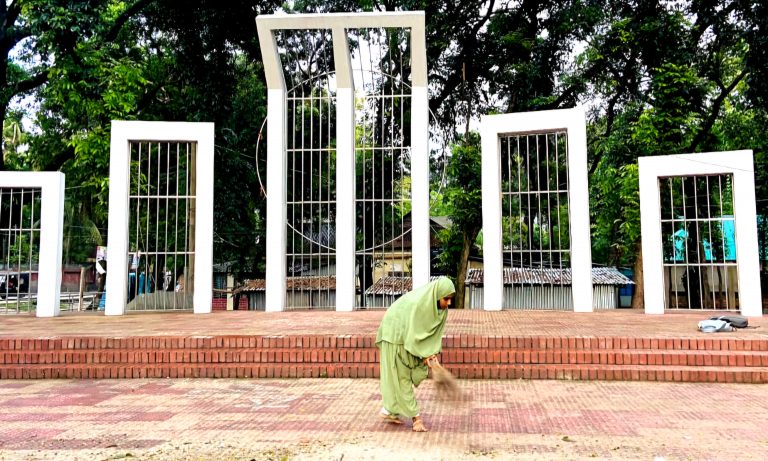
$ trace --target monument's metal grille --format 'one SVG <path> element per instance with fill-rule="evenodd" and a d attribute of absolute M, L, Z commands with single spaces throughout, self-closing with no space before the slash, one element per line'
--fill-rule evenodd
<path fill-rule="evenodd" d="M 502 197 L 502 221 L 504 266 L 527 275 L 518 281 L 505 279 L 505 290 L 516 294 L 504 299 L 514 299 L 516 304 L 503 307 L 521 309 L 545 309 L 568 310 L 572 308 L 570 288 L 564 281 L 568 278 L 552 274 L 563 274 L 571 268 L 570 232 L 569 227 L 569 180 L 567 142 L 567 133 L 563 131 L 504 136 L 500 138 Z"/>
<path fill-rule="evenodd" d="M 351 31 L 357 45 L 352 50 L 357 99 L 355 148 L 356 152 L 356 207 L 358 239 L 356 253 L 359 289 L 358 308 L 386 308 L 389 304 L 368 303 L 366 293 L 380 278 L 387 276 L 411 277 L 411 258 L 412 254 L 410 180 L 411 163 L 410 134 L 411 90 L 407 82 L 410 80 L 409 29 L 374 28 Z"/>
<path fill-rule="evenodd" d="M 335 147 L 336 133 L 336 93 L 333 68 L 333 44 L 330 30 L 284 30 L 276 32 L 276 39 L 283 52 L 281 56 L 287 88 L 287 135 L 286 154 L 287 170 L 286 187 L 287 243 L 286 254 L 287 260 L 286 309 L 322 309 L 331 310 L 335 308 L 335 275 L 336 155 Z"/>
<path fill-rule="evenodd" d="M 687 176 L 659 178 L 659 186 L 666 309 L 712 309 L 739 310 L 737 260 L 735 240 L 735 223 L 733 207 L 732 175 L 717 175 Z"/>
<path fill-rule="evenodd" d="M 147 310 L 175 310 L 192 308 L 194 288 L 195 252 L 196 144 L 181 142 L 132 142 L 130 146 L 130 175 L 128 260 L 129 264 L 127 309 L 132 311 Z"/>
<path fill-rule="evenodd" d="M 357 236 L 356 249 L 358 308 L 387 306 L 366 306 L 365 291 L 378 279 L 387 275 L 410 275 L 410 123 L 410 88 L 406 82 L 409 77 L 410 62 L 406 54 L 409 32 L 401 29 L 373 28 L 347 30 L 355 91 L 355 178 L 343 179 L 356 182 L 355 210 L 357 219 Z M 287 196 L 287 264 L 286 309 L 336 309 L 335 297 L 336 137 L 336 90 L 331 31 L 325 30 L 282 30 L 275 33 L 287 84 Z"/>
<path fill-rule="evenodd" d="M 39 259 L 40 229 L 41 193 L 40 188 L 0 188 L 0 313 L 7 314 L 26 313 L 35 309 L 35 299 L 37 292 L 37 275 Z"/>

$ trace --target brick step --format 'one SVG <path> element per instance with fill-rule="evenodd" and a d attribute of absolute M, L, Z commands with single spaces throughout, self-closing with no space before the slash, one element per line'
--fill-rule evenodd
<path fill-rule="evenodd" d="M 199 364 L 64 364 L 0 365 L 0 379 L 97 379 L 120 378 L 335 378 L 379 378 L 379 365 L 374 363 L 366 364 L 355 363 L 339 364 L 283 364 L 275 363 L 253 364 L 221 363 Z"/>
<path fill-rule="evenodd" d="M 295 363 L 379 363 L 378 349 L 374 348 L 315 349 L 301 348 L 273 348 L 206 350 L 168 349 L 163 350 L 119 349 L 16 351 L 0 353 L 0 364 L 112 364 L 119 365 L 148 364 L 233 363 L 237 364 L 268 363 L 290 364 Z M 768 366 L 768 351 L 680 350 L 667 351 L 648 349 L 624 350 L 518 350 L 464 349 L 448 348 L 441 355 L 441 361 L 446 364 L 599 364 L 610 365 L 733 366 L 755 367 Z"/>
<path fill-rule="evenodd" d="M 320 348 L 343 349 L 375 348 L 375 335 L 343 335 L 337 336 L 323 335 L 293 336 L 278 336 L 144 337 L 112 338 L 108 337 L 70 337 L 35 339 L 9 338 L 0 339 L 0 352 L 62 350 L 107 350 L 162 349 L 206 350 L 278 348 Z M 768 339 L 741 339 L 734 332 L 722 336 L 712 335 L 702 338 L 555 337 L 543 336 L 513 337 L 501 336 L 447 335 L 443 341 L 443 349 L 553 350 L 634 350 L 639 349 L 662 350 L 739 350 L 768 351 Z"/>
<path fill-rule="evenodd" d="M 730 367 L 726 368 L 710 366 L 681 366 L 673 367 L 661 365 L 615 365 L 583 364 L 549 364 L 485 365 L 479 366 L 475 364 L 446 364 L 446 368 L 459 379 L 547 379 L 570 380 L 609 380 L 642 381 L 755 383 L 768 383 L 768 367 Z"/>
<path fill-rule="evenodd" d="M 298 336 L 287 335 L 283 336 L 213 336 L 167 337 L 150 336 L 146 337 L 92 337 L 87 336 L 31 339 L 21 338 L 0 338 L 0 353 L 12 351 L 79 350 L 154 349 L 217 350 L 235 348 L 331 348 L 335 349 L 346 348 L 375 348 L 375 335 L 304 335 Z"/>
<path fill-rule="evenodd" d="M 361 363 L 378 363 L 378 349 L 374 348 L 350 348 L 317 350 L 292 348 L 201 350 L 171 349 L 113 349 L 24 351 L 0 352 L 0 364 L 116 364 L 169 363 L 342 363 L 350 362 Z"/>
<path fill-rule="evenodd" d="M 722 366 L 768 367 L 768 351 L 724 350 L 655 350 L 651 349 L 605 350 L 505 350 L 447 349 L 442 352 L 441 361 L 446 364 L 588 364 L 623 365 Z"/>
<path fill-rule="evenodd" d="M 574 350 L 620 350 L 631 349 L 676 350 L 743 350 L 768 351 L 768 339 L 740 338 L 737 332 L 715 334 L 694 338 L 653 338 L 641 337 L 637 338 L 623 337 L 563 337 L 541 336 L 515 337 L 483 336 L 460 335 L 456 336 L 446 336 L 443 341 L 443 349 L 457 348 L 464 349 L 488 349 L 555 350 L 563 349 Z"/>
<path fill-rule="evenodd" d="M 0 379 L 62 379 L 139 378 L 356 378 L 378 378 L 378 364 L 268 364 L 248 365 L 227 363 L 202 365 L 190 364 L 172 364 L 116 365 L 99 364 L 50 366 L 46 365 L 0 366 Z M 504 364 L 498 365 L 452 364 L 445 367 L 460 379 L 548 379 L 571 380 L 614 380 L 637 381 L 751 383 L 768 383 L 768 367 L 703 367 L 644 365 L 534 364 Z"/>

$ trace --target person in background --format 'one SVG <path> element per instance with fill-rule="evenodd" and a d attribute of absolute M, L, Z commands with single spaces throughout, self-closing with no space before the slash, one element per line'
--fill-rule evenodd
<path fill-rule="evenodd" d="M 451 306 L 455 292 L 454 284 L 446 277 L 440 277 L 426 285 L 406 293 L 392 304 L 383 317 L 377 333 L 376 344 L 380 351 L 380 387 L 383 403 L 379 416 L 388 423 L 401 424 L 400 416 L 412 418 L 412 429 L 416 432 L 427 432 L 426 428 L 419 412 L 419 408 L 414 395 L 414 387 L 419 385 L 428 375 L 429 361 L 441 351 L 442 341 L 447 315 L 447 309 Z"/>

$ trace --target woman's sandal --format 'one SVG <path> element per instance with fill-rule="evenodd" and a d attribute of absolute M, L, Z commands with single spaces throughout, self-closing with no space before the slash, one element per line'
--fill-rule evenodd
<path fill-rule="evenodd" d="M 379 412 L 379 417 L 384 421 L 388 423 L 395 424 L 402 424 L 402 422 L 396 415 L 384 413 L 385 412 Z"/>
<path fill-rule="evenodd" d="M 422 418 L 418 416 L 413 418 L 413 425 L 412 430 L 415 432 L 426 432 L 428 431 L 423 422 Z"/>

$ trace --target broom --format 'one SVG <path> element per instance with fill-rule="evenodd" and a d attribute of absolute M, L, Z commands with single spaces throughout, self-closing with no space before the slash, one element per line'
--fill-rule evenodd
<path fill-rule="evenodd" d="M 432 371 L 432 377 L 435 382 L 435 386 L 439 395 L 449 400 L 464 400 L 464 395 L 459 386 L 454 376 L 440 364 L 436 357 L 431 357 L 428 361 L 428 365 Z"/>

